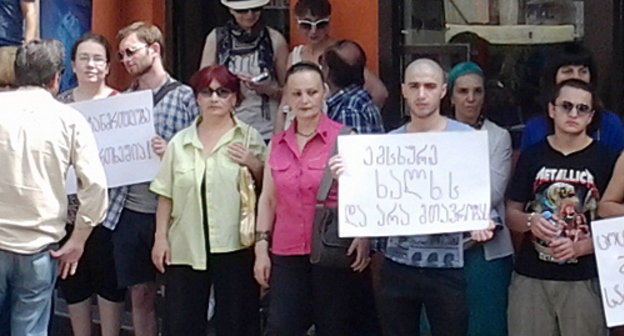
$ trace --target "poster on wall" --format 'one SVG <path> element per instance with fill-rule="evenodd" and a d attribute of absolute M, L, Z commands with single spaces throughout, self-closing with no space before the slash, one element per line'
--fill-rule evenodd
<path fill-rule="evenodd" d="M 40 6 L 40 30 L 42 39 L 56 39 L 62 42 L 65 47 L 65 51 L 66 55 L 64 63 L 65 72 L 62 79 L 60 90 L 61 92 L 76 86 L 75 76 L 71 70 L 71 49 L 75 41 L 82 35 L 91 29 L 92 0 L 55 0 L 53 1 L 41 1 Z"/>

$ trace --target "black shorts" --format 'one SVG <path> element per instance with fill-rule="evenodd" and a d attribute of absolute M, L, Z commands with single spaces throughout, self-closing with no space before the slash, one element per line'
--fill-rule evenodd
<path fill-rule="evenodd" d="M 117 283 L 120 288 L 124 288 L 156 280 L 155 279 L 157 270 L 153 264 L 151 258 L 151 251 L 154 243 L 155 225 L 155 214 L 147 214 L 137 212 L 123 208 L 120 219 L 115 229 L 112 234 L 113 250 L 117 276 Z"/>
<path fill-rule="evenodd" d="M 94 293 L 110 301 L 117 302 L 123 302 L 125 298 L 125 289 L 119 289 L 117 283 L 117 278 L 115 272 L 115 265 L 112 252 L 113 248 L 111 238 L 112 232 L 108 229 L 101 226 L 94 228 L 86 243 L 83 254 L 80 260 L 75 274 L 65 279 L 59 279 L 59 285 L 64 298 L 68 304 L 73 304 L 81 302 L 91 297 Z M 68 226 L 68 238 L 74 226 Z"/>

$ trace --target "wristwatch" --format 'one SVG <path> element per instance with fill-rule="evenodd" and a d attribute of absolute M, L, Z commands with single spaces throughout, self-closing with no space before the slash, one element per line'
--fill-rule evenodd
<path fill-rule="evenodd" d="M 271 232 L 269 231 L 256 231 L 255 234 L 255 241 L 256 243 L 260 241 L 264 240 L 270 243 L 271 239 Z"/>

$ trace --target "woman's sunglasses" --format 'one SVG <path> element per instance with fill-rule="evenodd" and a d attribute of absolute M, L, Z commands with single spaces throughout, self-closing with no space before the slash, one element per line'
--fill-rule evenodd
<path fill-rule="evenodd" d="M 230 90 L 223 87 L 220 87 L 216 89 L 213 89 L 209 87 L 205 87 L 207 88 L 203 88 L 200 92 L 200 94 L 212 97 L 215 92 L 219 98 L 225 99 L 229 97 L 233 92 Z"/>
<path fill-rule="evenodd" d="M 254 7 L 256 8 L 240 9 L 234 9 L 235 12 L 239 14 L 244 14 L 252 12 L 252 13 L 256 13 L 260 12 L 263 8 L 264 7 Z"/>
<path fill-rule="evenodd" d="M 314 22 L 303 19 L 297 19 L 297 22 L 300 28 L 304 30 L 311 30 L 314 28 L 315 30 L 319 30 L 324 29 L 328 27 L 330 20 L 329 16 L 326 18 L 320 19 Z"/>

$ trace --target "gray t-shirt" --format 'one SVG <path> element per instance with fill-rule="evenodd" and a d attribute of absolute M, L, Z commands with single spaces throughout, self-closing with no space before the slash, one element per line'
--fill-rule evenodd
<path fill-rule="evenodd" d="M 418 267 L 437 268 L 463 268 L 463 233 L 450 233 L 448 234 L 424 235 L 379 238 L 377 241 L 377 249 L 383 253 L 386 257 L 398 263 L 410 266 Z M 447 119 L 448 122 L 444 132 L 463 131 L 474 131 L 470 126 L 451 119 Z M 406 133 L 406 124 L 399 128 L 390 132 L 390 134 L 401 134 Z"/>

